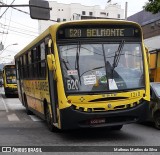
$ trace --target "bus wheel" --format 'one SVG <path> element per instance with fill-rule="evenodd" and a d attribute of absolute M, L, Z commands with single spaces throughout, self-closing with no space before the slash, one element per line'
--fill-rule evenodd
<path fill-rule="evenodd" d="M 48 106 L 47 104 L 45 111 L 45 117 L 46 123 L 48 127 L 51 132 L 57 132 L 60 130 L 54 126 L 53 123 L 53 117 L 52 119 L 51 114 Z"/>
<path fill-rule="evenodd" d="M 155 127 L 159 130 L 160 130 L 160 112 L 156 114 L 154 118 Z"/>
<path fill-rule="evenodd" d="M 124 125 L 118 125 L 116 126 L 112 126 L 111 129 L 114 130 L 121 130 L 123 126 Z"/>
<path fill-rule="evenodd" d="M 32 115 L 33 114 L 32 111 L 31 112 L 28 108 L 28 105 L 26 95 L 24 97 L 25 106 L 27 115 Z"/>

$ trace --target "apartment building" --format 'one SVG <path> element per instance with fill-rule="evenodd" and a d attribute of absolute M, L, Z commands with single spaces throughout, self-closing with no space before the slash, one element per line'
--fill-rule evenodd
<path fill-rule="evenodd" d="M 55 23 L 55 21 L 61 22 L 64 21 L 79 20 L 83 19 L 96 18 L 109 18 L 120 19 L 124 19 L 124 9 L 121 8 L 121 5 L 117 4 L 111 4 L 111 3 L 105 6 L 105 7 L 103 10 L 99 5 L 91 6 L 87 6 L 77 3 L 65 4 L 59 3 L 55 1 L 50 1 L 49 3 L 52 8 L 50 15 L 51 16 L 51 20 L 54 20 L 52 21 L 47 21 L 39 20 L 39 33 L 43 32 L 47 27 Z"/>

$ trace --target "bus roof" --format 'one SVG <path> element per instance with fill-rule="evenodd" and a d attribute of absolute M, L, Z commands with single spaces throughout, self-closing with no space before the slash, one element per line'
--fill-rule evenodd
<path fill-rule="evenodd" d="M 4 66 L 3 69 L 8 68 L 13 68 L 14 67 L 15 69 L 15 65 L 13 64 L 8 64 Z"/>

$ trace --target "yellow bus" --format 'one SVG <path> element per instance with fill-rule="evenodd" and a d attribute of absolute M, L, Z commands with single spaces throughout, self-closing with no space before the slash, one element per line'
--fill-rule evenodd
<path fill-rule="evenodd" d="M 6 98 L 7 97 L 10 95 L 18 95 L 17 85 L 16 76 L 16 69 L 15 65 L 5 65 L 3 68 L 3 84 Z"/>
<path fill-rule="evenodd" d="M 15 56 L 17 75 L 19 97 L 24 106 L 26 107 L 27 113 L 33 112 L 45 120 L 50 130 L 55 131 L 59 129 L 93 128 L 96 127 L 110 127 L 114 129 L 120 130 L 124 124 L 145 120 L 148 114 L 148 104 L 150 97 L 149 75 L 147 58 L 143 40 L 141 27 L 137 24 L 129 21 L 111 20 L 84 20 L 80 21 L 57 23 L 51 26 Z"/>
<path fill-rule="evenodd" d="M 3 83 L 3 75 L 2 77 L 3 73 L 2 75 L 2 70 L 0 68 L 0 87 L 2 87 Z"/>
<path fill-rule="evenodd" d="M 153 82 L 160 82 L 160 49 L 157 49 L 149 52 L 150 54 L 150 67 L 149 65 L 150 71 L 150 81 Z"/>

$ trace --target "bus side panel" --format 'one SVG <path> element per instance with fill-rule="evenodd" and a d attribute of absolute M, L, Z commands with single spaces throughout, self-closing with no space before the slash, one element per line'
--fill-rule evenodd
<path fill-rule="evenodd" d="M 158 51 L 159 52 L 151 53 L 150 54 L 150 81 L 153 82 L 160 82 L 160 52 Z"/>

